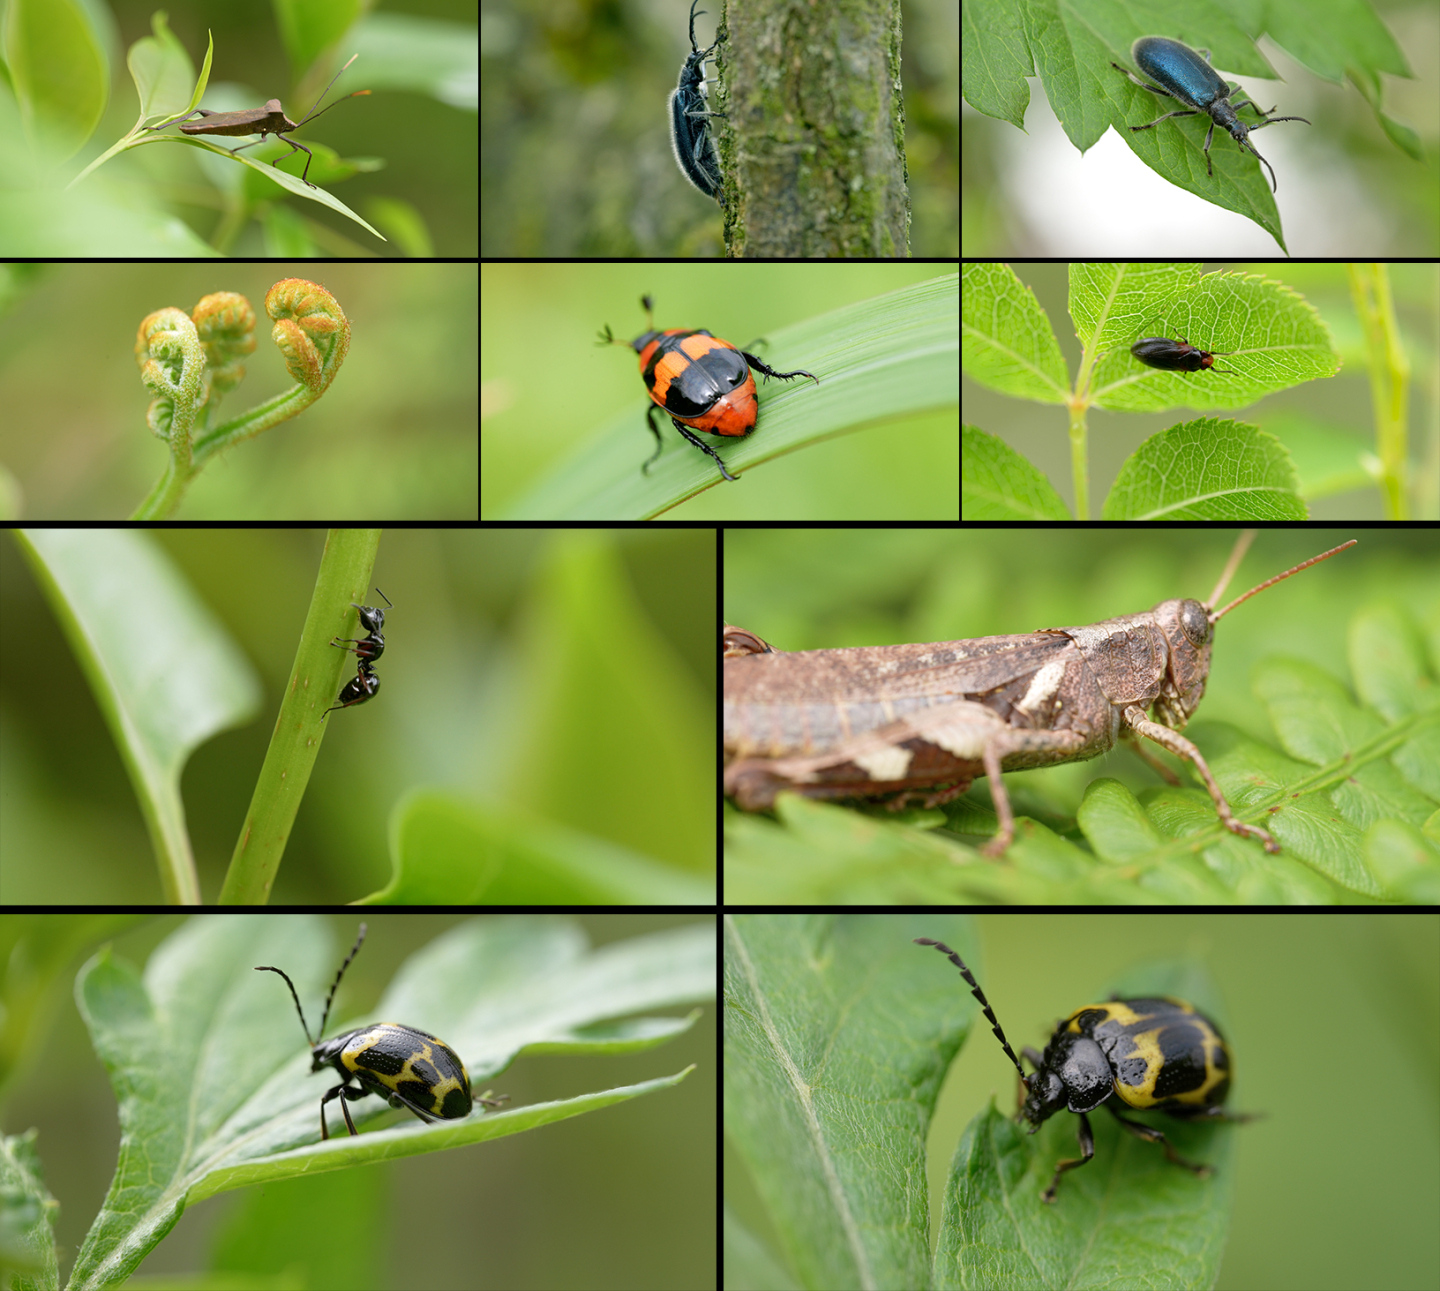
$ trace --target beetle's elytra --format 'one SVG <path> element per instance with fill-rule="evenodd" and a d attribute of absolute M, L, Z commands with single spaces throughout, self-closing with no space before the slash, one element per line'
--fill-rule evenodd
<path fill-rule="evenodd" d="M 940 941 L 917 937 L 915 944 L 935 947 L 959 969 L 1003 1049 L 1019 1073 L 1026 1093 L 1019 1115 L 1033 1135 L 1052 1114 L 1065 1109 L 1079 1116 L 1080 1158 L 1059 1161 L 1041 1200 L 1053 1203 L 1061 1174 L 1089 1163 L 1095 1151 L 1087 1113 L 1103 1105 L 1130 1134 L 1163 1147 L 1168 1160 L 1203 1178 L 1212 1173 L 1211 1167 L 1179 1157 L 1161 1131 L 1127 1119 L 1116 1110 L 1117 1102 L 1130 1110 L 1157 1110 L 1179 1119 L 1242 1123 L 1255 1117 L 1224 1112 L 1223 1105 L 1229 1093 L 1232 1065 L 1231 1053 L 1218 1027 L 1194 1006 L 1170 997 L 1112 1000 L 1079 1008 L 1057 1026 L 1043 1055 L 1027 1047 L 1022 1051 L 1035 1070 L 1027 1076 L 980 987 L 958 954 Z"/>
<path fill-rule="evenodd" d="M 312 1074 L 332 1065 L 342 1080 L 323 1095 L 320 1104 L 322 1140 L 329 1140 L 324 1106 L 338 1096 L 350 1136 L 358 1135 L 347 1103 L 376 1093 L 396 1108 L 405 1107 L 425 1123 L 467 1117 L 476 1101 L 488 1107 L 498 1106 L 508 1096 L 472 1096 L 467 1070 L 453 1049 L 433 1035 L 405 1025 L 384 1022 L 357 1029 L 325 1041 L 322 1037 L 336 989 L 367 935 L 367 926 L 361 923 L 357 940 L 330 988 L 317 1038 L 312 1041 L 293 982 L 281 968 L 258 965 L 255 970 L 278 973 L 288 984 L 312 1054 Z"/>

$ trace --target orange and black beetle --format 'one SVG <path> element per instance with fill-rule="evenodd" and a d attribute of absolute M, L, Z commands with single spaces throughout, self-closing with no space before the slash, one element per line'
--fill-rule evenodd
<path fill-rule="evenodd" d="M 716 461 L 725 480 L 736 480 L 717 453 L 692 433 L 691 428 L 722 436 L 742 437 L 755 428 L 757 414 L 756 391 L 751 368 L 767 377 L 790 379 L 801 375 L 819 383 L 819 379 L 807 371 L 777 372 L 753 355 L 703 330 L 670 329 L 662 332 L 653 329 L 652 300 L 649 296 L 641 297 L 651 329 L 628 342 L 614 338 L 607 324 L 600 343 L 626 345 L 638 352 L 641 373 L 654 406 L 647 409 L 647 423 L 657 440 L 657 452 L 642 465 L 644 473 L 664 449 L 654 416 L 663 409 L 684 438 Z"/>

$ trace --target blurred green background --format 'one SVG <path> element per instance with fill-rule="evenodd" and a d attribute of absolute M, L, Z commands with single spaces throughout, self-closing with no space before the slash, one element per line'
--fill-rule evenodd
<path fill-rule="evenodd" d="M 330 265 L 276 262 L 270 265 L 60 265 L 31 270 L 0 316 L 0 463 L 20 481 L 24 518 L 120 519 L 132 513 L 166 467 L 166 448 L 145 425 L 151 394 L 142 384 L 133 351 L 138 327 L 148 314 L 170 305 L 189 313 L 204 295 L 233 290 L 248 298 L 257 315 L 256 341 L 245 381 L 220 404 L 217 425 L 295 386 L 270 338 L 264 303 L 269 288 L 288 276 L 317 281 L 337 299 L 353 329 L 349 355 L 327 392 L 304 412 L 211 461 L 187 492 L 176 519 L 289 519 L 322 514 L 470 522 L 478 516 L 474 321 L 476 273 L 475 266 L 365 263 Z"/>
<path fill-rule="evenodd" d="M 396 605 L 387 613 L 383 692 L 374 702 L 327 718 L 333 725 L 306 789 L 272 900 L 305 904 L 356 899 L 385 885 L 391 873 L 391 816 L 409 792 L 426 788 L 552 820 L 694 874 L 711 872 L 714 855 L 714 799 L 708 780 L 694 786 L 696 808 L 657 803 L 639 728 L 620 730 L 624 696 L 587 693 L 590 596 L 604 596 L 628 632 L 629 653 L 601 671 L 655 681 L 650 690 L 689 698 L 696 720 L 680 720 L 674 737 L 701 768 L 713 766 L 714 536 L 707 532 L 420 531 L 385 533 L 372 579 Z M 0 898 L 9 903 L 75 902 L 132 903 L 161 900 L 149 840 L 117 750 L 54 617 L 12 541 L 0 549 L 0 799 Z M 182 789 L 204 900 L 214 900 L 250 801 L 313 588 L 324 530 L 181 530 L 152 535 L 259 671 L 264 690 L 259 717 L 202 745 L 185 768 Z"/>
<path fill-rule="evenodd" d="M 640 264 L 632 265 L 483 265 L 481 323 L 484 336 L 483 515 L 495 515 L 621 411 L 634 408 L 635 471 L 655 448 L 645 424 L 646 393 L 633 350 L 595 344 L 604 325 L 627 341 L 648 329 L 639 298 L 653 297 L 656 329 L 701 328 L 742 347 L 791 323 L 949 274 L 949 266 L 932 264 Z M 947 410 L 885 421 L 767 462 L 740 482 L 708 490 L 664 514 L 666 520 L 956 515 L 958 443 L 956 412 Z M 797 355 L 795 362 L 824 376 L 820 361 Z M 665 422 L 666 450 L 681 442 Z"/>
<path fill-rule="evenodd" d="M 227 1269 L 238 1279 L 222 1285 L 322 1290 L 584 1287 L 680 1289 L 715 1285 L 714 1030 L 707 1011 L 688 1032 L 652 1051 L 614 1056 L 522 1055 L 494 1084 L 520 1106 L 643 1081 L 699 1064 L 679 1085 L 549 1127 L 469 1147 L 224 1194 L 192 1207 L 140 1268 L 139 1279 L 169 1277 L 168 1287 L 207 1285 L 196 1270 Z M 11 1135 L 36 1127 L 46 1186 L 60 1204 L 56 1223 L 62 1281 L 112 1180 L 118 1137 L 116 1101 L 74 1004 L 73 984 L 80 966 L 112 937 L 115 955 L 139 966 L 179 925 L 178 918 L 111 916 L 0 916 L 6 1046 L 4 1128 Z M 403 961 L 460 920 L 449 916 L 389 915 L 371 910 L 365 950 L 348 969 L 337 1005 L 341 1017 L 358 1018 L 380 998 Z M 602 946 L 694 921 L 692 916 L 590 915 L 578 919 L 594 945 Z M 353 942 L 358 917 L 338 915 L 329 920 L 337 954 Z M 293 1027 L 297 1048 L 304 1041 L 283 987 L 275 1025 Z M 316 1102 L 328 1083 L 315 1075 Z"/>

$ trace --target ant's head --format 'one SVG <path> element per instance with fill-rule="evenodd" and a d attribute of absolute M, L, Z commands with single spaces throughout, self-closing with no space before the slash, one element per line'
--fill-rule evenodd
<path fill-rule="evenodd" d="M 373 634 L 381 631 L 384 623 L 385 611 L 377 607 L 362 606 L 352 602 L 352 606 L 359 611 L 359 618 L 364 629 L 369 633 Z M 389 602 L 388 598 L 377 586 L 376 591 L 386 602 L 387 606 L 393 609 L 393 603 Z"/>

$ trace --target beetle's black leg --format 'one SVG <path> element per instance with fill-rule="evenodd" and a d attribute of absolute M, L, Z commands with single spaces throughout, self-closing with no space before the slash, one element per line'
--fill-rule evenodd
<path fill-rule="evenodd" d="M 1079 1121 L 1078 1137 L 1082 1156 L 1076 1159 L 1062 1160 L 1057 1165 L 1052 1183 L 1042 1195 L 1042 1200 L 1049 1203 L 1054 1201 L 1060 1176 L 1066 1171 L 1087 1164 L 1094 1156 L 1094 1143 L 1093 1136 L 1086 1113 L 1078 1113 Z"/>
<path fill-rule="evenodd" d="M 647 412 L 647 424 L 657 441 L 657 448 L 655 453 L 643 464 L 642 473 L 647 474 L 651 464 L 660 457 L 663 451 L 663 441 L 659 430 L 652 417 L 660 411 L 659 407 L 652 403 Z"/>
<path fill-rule="evenodd" d="M 1263 1118 L 1263 1113 L 1231 1113 L 1220 1107 L 1205 1107 L 1200 1109 L 1170 1110 L 1169 1115 L 1184 1120 L 1215 1120 L 1231 1123 L 1241 1124 Z"/>
<path fill-rule="evenodd" d="M 348 1101 L 359 1099 L 367 1096 L 371 1091 L 364 1088 L 352 1088 L 345 1086 L 342 1090 L 341 1106 L 350 1136 L 357 1136 L 358 1132 L 355 1127 L 350 1113 L 348 1109 Z"/>
<path fill-rule="evenodd" d="M 322 1097 L 320 1108 L 321 1113 L 322 1141 L 328 1140 L 328 1128 L 326 1123 L 325 1108 L 326 1104 L 346 1091 L 346 1085 L 337 1085 L 326 1092 Z M 349 1112 L 345 1109 L 345 1116 L 348 1123 L 349 1120 Z M 342 1111 L 346 1108 L 342 1097 Z M 352 1126 L 351 1132 L 355 1133 Z"/>
<path fill-rule="evenodd" d="M 1145 1141 L 1162 1145 L 1170 1162 L 1188 1169 L 1200 1177 L 1208 1177 L 1212 1172 L 1210 1166 L 1191 1162 L 1179 1156 L 1161 1131 L 1129 1120 L 1119 1114 L 1111 1104 L 1107 1103 L 1107 1107 L 1111 1112 L 1112 1116 L 1133 1135 Z"/>
<path fill-rule="evenodd" d="M 800 376 L 806 377 L 819 384 L 819 379 L 809 372 L 801 370 L 787 373 L 778 372 L 750 353 L 742 350 L 740 352 L 750 367 L 766 377 L 776 377 L 788 380 Z"/>
<path fill-rule="evenodd" d="M 711 457 L 719 466 L 722 476 L 728 481 L 735 481 L 739 478 L 730 474 L 723 461 L 715 451 L 695 436 L 687 426 L 672 417 L 672 422 L 679 433 L 689 442 Z"/>
<path fill-rule="evenodd" d="M 1136 85 L 1153 93 L 1169 97 L 1176 98 L 1177 96 L 1162 88 L 1150 85 L 1138 77 L 1128 69 L 1112 62 L 1111 66 L 1125 75 Z"/>

